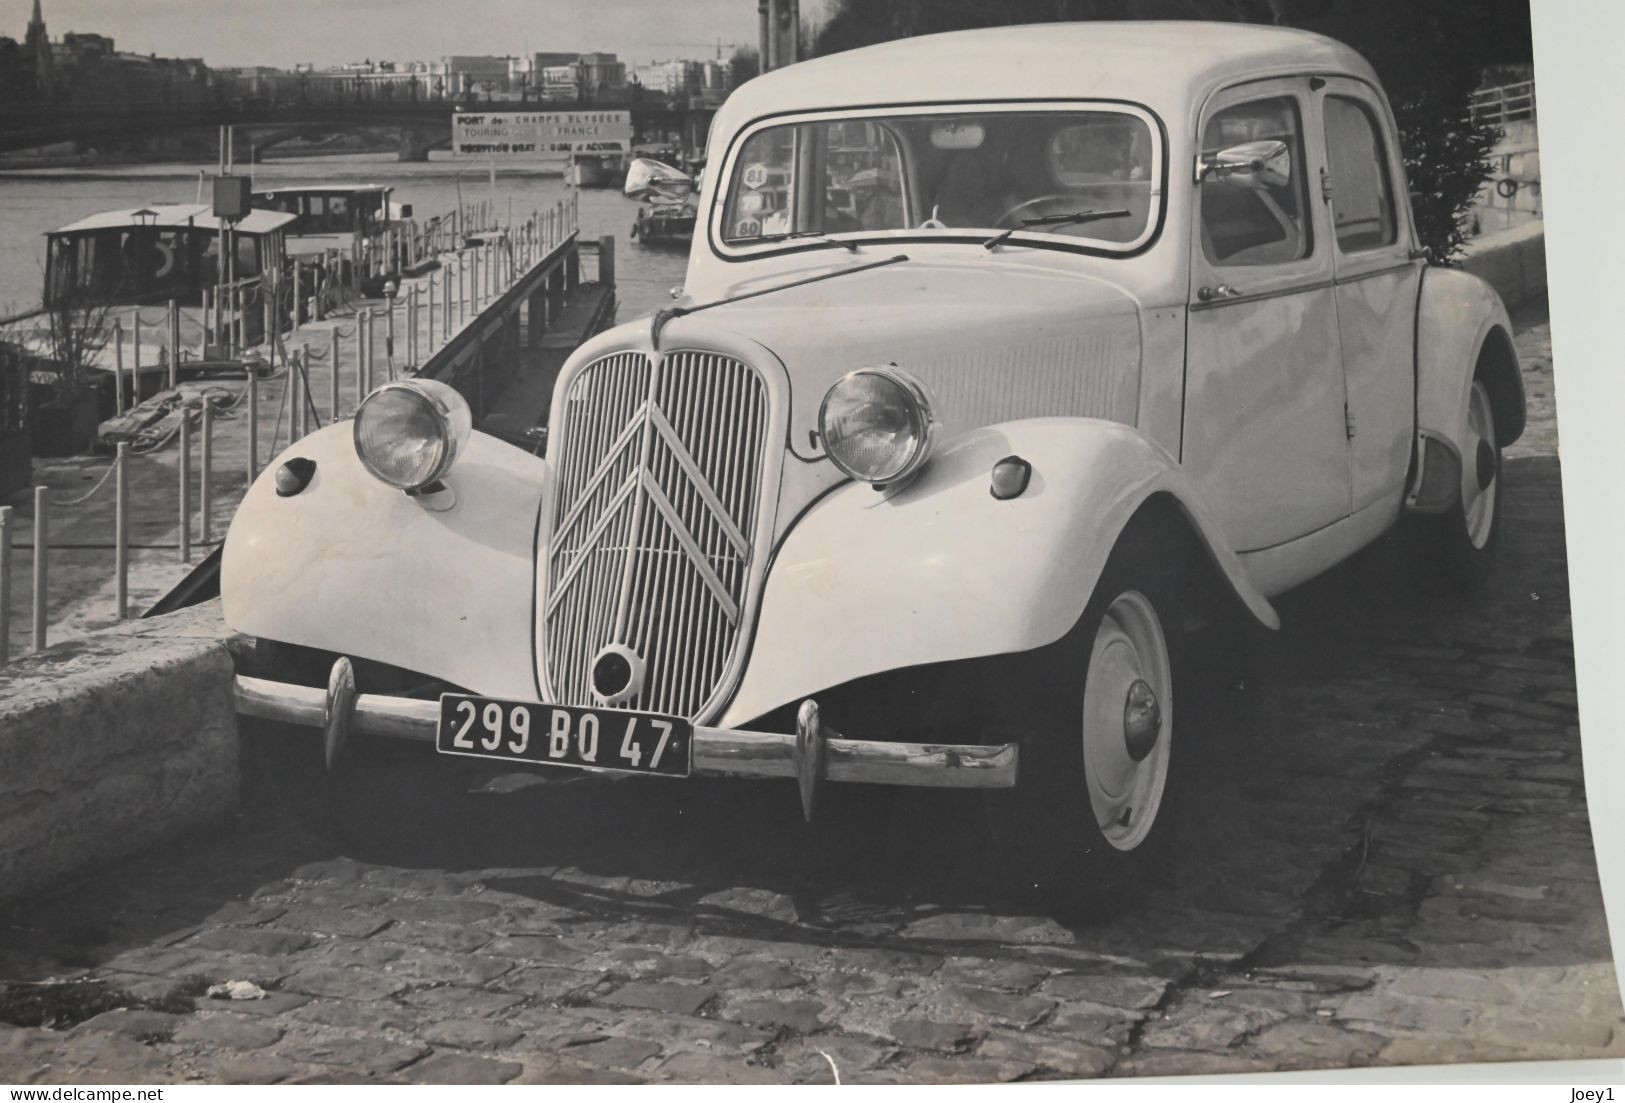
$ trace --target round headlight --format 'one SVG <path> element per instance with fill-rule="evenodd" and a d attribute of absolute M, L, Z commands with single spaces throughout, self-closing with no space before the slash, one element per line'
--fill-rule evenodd
<path fill-rule="evenodd" d="M 427 378 L 391 382 L 373 391 L 363 402 L 354 418 L 354 438 L 357 455 L 368 471 L 386 484 L 411 492 L 445 476 L 467 441 L 472 428 L 472 413 L 465 399 L 451 386 Z"/>
<path fill-rule="evenodd" d="M 931 402 L 922 384 L 902 371 L 889 367 L 854 370 L 836 383 L 825 396 L 819 414 L 819 431 L 828 455 L 839 469 L 855 479 L 879 484 L 898 481 L 917 471 L 929 457 L 934 424 Z"/>

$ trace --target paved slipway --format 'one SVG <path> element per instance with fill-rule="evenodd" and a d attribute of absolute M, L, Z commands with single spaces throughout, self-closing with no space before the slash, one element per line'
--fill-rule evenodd
<path fill-rule="evenodd" d="M 966 1082 L 1625 1055 L 1625 1030 L 1593 858 L 1581 769 L 1547 329 L 1535 316 L 1519 337 L 1534 413 L 1528 438 L 1506 462 L 1504 546 L 1473 588 L 1460 592 L 1420 582 L 1394 540 L 1282 601 L 1283 633 L 1198 647 L 1180 721 L 1197 794 L 1183 848 L 1137 906 L 1118 917 L 1064 927 L 1013 898 L 990 858 L 975 795 L 834 790 L 815 826 L 803 826 L 791 784 L 612 782 L 593 777 L 475 776 L 472 791 L 420 755 L 385 754 L 321 803 L 313 743 L 250 744 L 246 806 L 237 823 L 16 908 L 0 926 L 0 970 L 12 1019 L 53 1018 L 52 1026 L 0 1026 L 0 1081 L 419 1082 L 718 1081 Z M 203 995 L 211 983 L 254 981 L 266 995 L 237 1002 Z M 104 982 L 29 986 L 49 978 Z"/>

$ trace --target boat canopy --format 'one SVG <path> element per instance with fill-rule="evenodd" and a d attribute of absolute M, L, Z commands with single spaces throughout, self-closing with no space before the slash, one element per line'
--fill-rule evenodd
<path fill-rule="evenodd" d="M 103 212 L 50 232 L 43 303 L 48 308 L 63 306 L 115 306 L 162 302 L 171 299 L 190 305 L 202 302 L 203 288 L 215 286 L 219 277 L 220 223 L 208 204 L 185 204 Z M 280 212 L 256 210 L 235 223 L 235 259 L 230 271 L 238 280 L 253 279 L 279 271 L 284 253 L 284 233 L 294 217 Z"/>
<path fill-rule="evenodd" d="M 119 228 L 142 227 L 199 229 L 214 233 L 221 222 L 213 213 L 210 204 L 173 204 L 108 211 L 96 214 L 50 232 L 50 236 Z M 238 234 L 267 234 L 286 226 L 294 220 L 292 216 L 280 212 L 255 209 L 233 225 Z"/>

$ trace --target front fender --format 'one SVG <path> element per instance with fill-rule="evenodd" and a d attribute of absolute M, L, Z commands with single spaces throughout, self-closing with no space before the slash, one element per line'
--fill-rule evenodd
<path fill-rule="evenodd" d="M 1172 457 L 1134 429 L 1114 422 L 1076 418 L 1044 418 L 1003 423 L 965 433 L 939 452 L 912 484 L 895 493 L 878 493 L 866 484 L 845 484 L 818 501 L 789 531 L 769 567 L 750 663 L 720 724 L 741 724 L 784 704 L 856 678 L 905 667 L 1030 650 L 1058 641 L 1080 618 L 1113 546 L 1134 513 L 1153 495 L 1165 494 L 1177 502 L 1200 542 L 1240 599 L 1259 621 L 1272 628 L 1279 624 L 1272 606 L 1256 589 Z M 1033 464 L 1030 486 L 1019 498 L 999 502 L 990 493 L 990 472 L 998 460 L 1013 453 Z"/>
<path fill-rule="evenodd" d="M 297 442 L 262 471 L 238 508 L 224 545 L 221 586 L 224 619 L 231 628 L 251 635 L 376 660 L 440 678 L 485 695 L 536 698 L 531 638 L 536 530 L 547 467 L 541 459 L 478 431 L 471 435 L 467 449 L 444 480 L 456 497 L 452 507 L 442 513 L 370 476 L 355 455 L 350 422 L 323 428 Z M 313 460 L 318 465 L 309 486 L 290 498 L 276 496 L 275 469 L 294 455 Z"/>

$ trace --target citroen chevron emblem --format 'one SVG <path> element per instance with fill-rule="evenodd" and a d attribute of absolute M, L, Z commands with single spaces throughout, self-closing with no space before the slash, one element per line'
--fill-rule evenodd
<path fill-rule="evenodd" d="M 748 557 L 750 543 L 655 398 L 662 364 L 658 363 L 650 374 L 648 392 L 628 423 L 607 448 L 553 533 L 549 555 L 556 572 L 545 612 L 551 617 L 595 554 L 621 554 L 619 595 L 612 638 L 621 639 L 627 627 L 633 588 L 641 552 L 639 536 L 649 507 L 682 551 L 694 573 L 732 626 L 738 623 L 741 609 L 696 535 L 651 470 L 656 441 L 671 460 L 735 555 Z M 626 470 L 626 458 L 636 448 L 636 463 L 603 503 L 601 511 L 577 544 L 569 540 L 589 514 L 589 503 L 602 499 L 601 492 L 617 470 Z M 606 536 L 628 510 L 631 514 L 625 547 L 602 548 Z"/>

